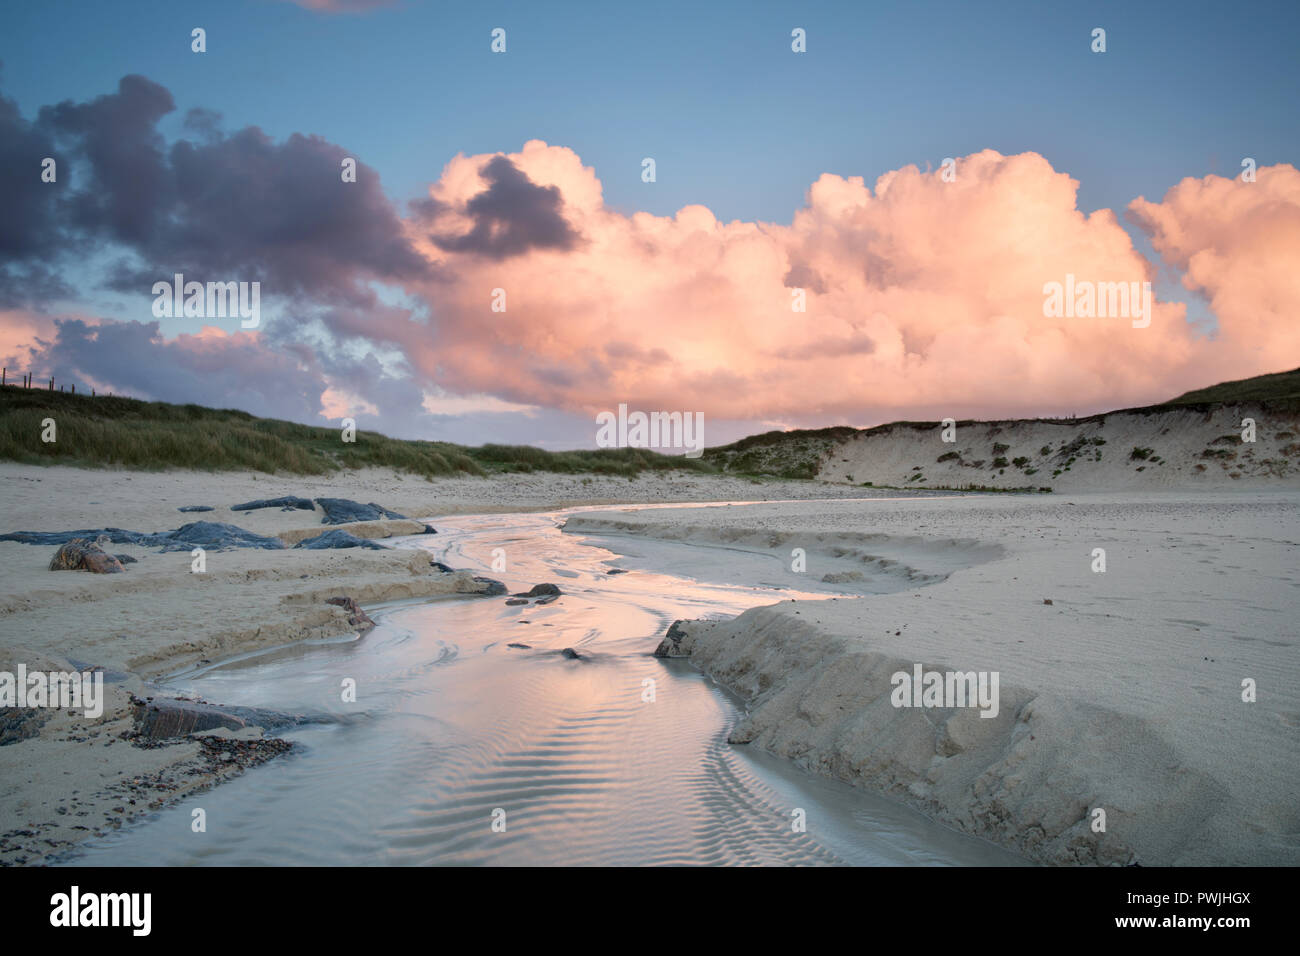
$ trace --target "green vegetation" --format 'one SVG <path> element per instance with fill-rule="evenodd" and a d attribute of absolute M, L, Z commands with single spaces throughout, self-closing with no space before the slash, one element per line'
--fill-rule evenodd
<path fill-rule="evenodd" d="M 839 444 L 858 433 L 857 429 L 844 426 L 812 430 L 773 431 L 747 437 L 731 444 L 705 450 L 701 463 L 720 472 L 746 475 L 759 474 L 791 479 L 814 479 L 832 450 Z"/>
<path fill-rule="evenodd" d="M 539 471 L 634 476 L 644 471 L 675 469 L 769 479 L 815 479 L 839 445 L 853 438 L 887 434 L 901 428 L 927 432 L 939 426 L 933 422 L 893 422 L 862 431 L 847 425 L 813 430 L 771 431 L 706 451 L 699 460 L 638 449 L 546 452 L 531 446 L 488 445 L 474 448 L 444 442 L 395 440 L 374 432 L 358 432 L 356 443 L 341 443 L 338 430 L 259 418 L 242 412 L 102 396 L 95 397 L 8 386 L 0 389 L 0 459 L 29 462 L 119 466 L 146 469 L 185 468 L 319 474 L 342 468 L 386 466 L 425 476 Z M 1258 402 L 1274 409 L 1300 411 L 1300 369 L 1196 389 L 1163 404 L 1120 411 L 1152 414 L 1176 408 L 1227 402 Z M 1054 452 L 1051 444 L 1042 446 L 1038 455 L 1057 459 L 1056 476 L 1069 469 L 1085 445 L 1104 446 L 1105 439 L 1077 437 Z M 47 444 L 40 441 L 42 419 L 56 418 L 59 441 Z M 993 444 L 994 468 L 1005 467 L 1006 443 Z M 1152 449 L 1134 449 L 1129 460 L 1150 459 Z M 1239 436 L 1225 436 L 1210 443 L 1240 445 Z M 939 456 L 938 462 L 961 460 L 958 451 Z M 1105 423 L 1105 414 L 1085 420 Z M 1031 474 L 1018 457 L 1012 463 Z M 967 463 L 981 469 L 984 459 Z"/>
<path fill-rule="evenodd" d="M 1132 450 L 1129 457 L 1130 460 L 1145 460 L 1153 454 L 1153 448 L 1144 448 L 1135 446 Z"/>
<path fill-rule="evenodd" d="M 1004 457 L 997 457 L 992 462 L 990 468 L 1004 468 L 1008 466 L 1008 460 Z"/>
<path fill-rule="evenodd" d="M 1003 487 L 970 483 L 956 486 L 940 485 L 931 486 L 925 491 L 944 492 L 1017 493 L 1021 494 L 1028 493 L 1053 493 L 1053 488 L 1046 486 L 1035 487 L 1033 486 Z M 890 490 L 910 490 L 906 488 L 893 485 L 874 485 L 870 482 L 864 482 L 861 486 Z"/>
<path fill-rule="evenodd" d="M 393 439 L 372 431 L 357 431 L 355 443 L 343 443 L 340 430 L 256 417 L 244 412 L 104 396 L 90 396 L 5 386 L 0 389 L 0 459 L 32 463 L 123 467 L 147 470 L 182 468 L 214 471 L 243 470 L 313 474 L 372 466 L 388 467 L 426 477 L 536 471 L 634 476 L 643 471 L 681 469 L 708 473 L 714 470 L 701 460 L 659 454 L 643 449 L 604 449 L 550 453 L 531 446 L 487 445 L 472 448 L 444 442 Z M 42 420 L 53 417 L 57 428 L 56 442 L 41 442 Z"/>
<path fill-rule="evenodd" d="M 1012 460 L 1012 464 L 1016 467 L 1022 469 L 1029 463 L 1030 459 L 1025 456 L 1020 456 Z"/>
<path fill-rule="evenodd" d="M 1300 368 L 1289 371 L 1257 376 L 1252 378 L 1222 383 L 1202 389 L 1190 391 L 1163 404 L 1170 406 L 1232 402 L 1257 401 L 1288 408 L 1300 408 Z"/>

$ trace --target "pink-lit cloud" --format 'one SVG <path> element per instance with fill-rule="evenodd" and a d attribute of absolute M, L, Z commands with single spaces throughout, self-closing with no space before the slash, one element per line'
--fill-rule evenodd
<path fill-rule="evenodd" d="M 1182 274 L 1183 286 L 1207 297 L 1219 326 L 1215 347 L 1202 349 L 1198 356 L 1202 379 L 1230 379 L 1296 365 L 1300 350 L 1300 193 L 1300 170 L 1286 164 L 1258 169 L 1255 183 L 1209 175 L 1202 179 L 1186 178 L 1169 190 L 1158 204 L 1138 198 L 1129 205 L 1129 217 L 1150 235 L 1153 246 L 1165 262 Z"/>
<path fill-rule="evenodd" d="M 1043 284 L 1072 276 L 1091 282 L 1154 282 L 1156 273 L 1108 208 L 1085 215 L 1076 206 L 1078 183 L 1033 152 L 1008 157 L 989 150 L 958 160 L 955 182 L 911 166 L 882 175 L 871 188 L 859 177 L 820 176 L 789 225 L 717 220 L 705 206 L 688 206 L 672 217 L 620 213 L 605 207 L 597 174 L 568 149 L 531 140 L 516 154 L 454 158 L 409 224 L 413 243 L 436 267 L 437 279 L 407 284 L 429 301 L 436 329 L 403 320 L 383 323 L 382 337 L 401 346 L 415 371 L 453 391 L 493 394 L 517 402 L 591 413 L 624 402 L 636 407 L 693 409 L 718 418 L 871 421 L 918 414 L 988 415 L 1119 406 L 1157 400 L 1222 377 L 1215 368 L 1249 375 L 1300 363 L 1292 320 L 1300 300 L 1292 273 L 1300 202 L 1290 166 L 1261 170 L 1258 184 L 1216 180 L 1195 194 L 1183 183 L 1160 204 L 1133 203 L 1143 228 L 1157 229 L 1156 248 L 1226 309 L 1217 341 L 1196 335 L 1183 304 L 1156 301 L 1151 326 L 1137 329 L 1125 318 L 1045 318 Z M 512 168 L 523 218 L 482 214 L 506 164 Z M 807 290 L 807 312 L 792 312 L 792 286 Z M 506 293 L 506 312 L 490 310 L 495 288 Z"/>
<path fill-rule="evenodd" d="M 629 407 L 703 412 L 712 419 L 804 425 L 923 418 L 1080 413 L 1156 401 L 1208 383 L 1299 366 L 1300 173 L 1290 166 L 1261 167 L 1253 184 L 1216 177 L 1183 180 L 1157 202 L 1134 199 L 1127 213 L 1187 288 L 1207 298 L 1219 326 L 1212 336 L 1189 324 L 1183 303 L 1155 300 L 1150 326 L 1136 329 L 1128 318 L 1047 317 L 1043 286 L 1053 282 L 1155 283 L 1157 272 L 1108 208 L 1085 214 L 1077 208 L 1077 182 L 1034 152 L 1008 156 L 989 150 L 958 159 L 955 180 L 910 165 L 868 182 L 825 173 L 812 183 L 789 224 L 718 220 L 705 205 L 687 206 L 669 217 L 606 207 L 598 175 L 570 149 L 530 140 L 519 152 L 454 157 L 404 219 L 390 204 L 373 170 L 341 192 L 335 171 L 343 149 L 318 138 L 294 136 L 279 144 L 257 130 L 215 132 L 164 153 L 153 125 L 171 106 L 170 93 L 141 77 L 126 77 L 115 94 L 41 114 L 43 125 L 83 138 L 99 205 L 76 222 L 51 221 L 72 241 L 131 251 L 142 266 L 113 280 L 115 290 L 141 293 L 171 272 L 259 277 L 269 318 L 259 336 L 191 328 L 175 338 L 152 322 L 56 321 L 33 310 L 0 312 L 0 352 L 22 367 L 149 397 L 230 406 L 304 420 L 360 413 L 373 419 L 368 426 L 419 434 L 457 415 L 528 419 Z M 133 117 L 133 153 L 157 167 L 149 177 L 123 177 L 92 148 L 121 112 Z M 270 175 L 275 201 L 251 200 L 223 212 L 224 196 L 261 196 L 249 186 Z M 4 288 L 35 288 L 29 269 Z M 190 193 L 219 172 L 221 189 Z M 806 297 L 806 312 L 791 309 L 798 290 Z"/>

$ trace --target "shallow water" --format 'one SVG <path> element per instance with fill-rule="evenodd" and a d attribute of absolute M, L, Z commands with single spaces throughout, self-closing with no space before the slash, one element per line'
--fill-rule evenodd
<path fill-rule="evenodd" d="M 741 704 L 684 661 L 663 661 L 649 654 L 675 618 L 718 617 L 805 593 L 684 578 L 643 568 L 700 565 L 698 547 L 642 543 L 635 558 L 620 559 L 594 540 L 560 532 L 564 513 L 451 517 L 437 520 L 438 536 L 409 539 L 452 567 L 476 568 L 519 592 L 542 580 L 558 583 L 565 595 L 549 606 L 510 607 L 500 598 L 449 597 L 370 610 L 380 626 L 359 641 L 301 644 L 228 662 L 175 678 L 169 686 L 218 702 L 337 714 L 341 723 L 300 727 L 284 735 L 300 744 L 295 752 L 84 846 L 69 862 L 80 865 L 665 864 L 878 864 L 1017 865 L 1022 860 L 992 845 L 951 831 L 896 803 L 799 770 L 784 760 L 725 742 Z M 342 702 L 341 685 L 348 678 L 356 681 L 357 703 Z M 206 812 L 206 833 L 191 832 L 193 809 Z M 491 572 L 495 548 L 503 548 L 509 569 Z M 768 576 L 761 557 L 752 557 L 756 582 Z M 610 576 L 609 569 L 624 563 L 640 569 Z M 558 652 L 573 647 L 585 660 L 567 660 Z M 792 826 L 801 810 L 806 832 Z"/>

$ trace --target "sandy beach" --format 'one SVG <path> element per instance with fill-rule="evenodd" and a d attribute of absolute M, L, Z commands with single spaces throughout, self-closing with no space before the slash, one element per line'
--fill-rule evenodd
<path fill-rule="evenodd" d="M 712 551 L 716 568 L 730 551 L 770 555 L 770 581 L 793 581 L 791 550 L 805 550 L 808 579 L 844 574 L 845 561 L 867 571 L 879 566 L 912 586 L 856 600 L 786 601 L 745 612 L 733 620 L 686 623 L 675 652 L 746 697 L 749 714 L 732 739 L 785 756 L 812 770 L 895 796 L 950 824 L 1049 864 L 1248 865 L 1300 863 L 1300 647 L 1295 630 L 1300 593 L 1295 573 L 1300 536 L 1300 494 L 1292 492 L 982 496 L 866 502 L 808 502 L 574 516 L 565 526 L 572 533 L 623 536 L 687 541 Z M 1000 710 L 988 720 L 971 708 L 900 709 L 891 704 L 892 674 L 925 669 L 1000 673 Z M 1257 685 L 1256 702 L 1243 702 L 1243 680 Z M 1105 809 L 1106 831 L 1091 829 L 1097 808 Z M 1106 571 L 1093 571 L 1096 548 L 1105 549 Z M 713 575 L 706 552 L 692 574 Z"/>
<path fill-rule="evenodd" d="M 825 600 L 780 600 L 730 619 L 687 622 L 673 651 L 746 699 L 748 710 L 731 741 L 770 751 L 814 772 L 908 803 L 940 822 L 1048 864 L 1299 863 L 1300 656 L 1295 637 L 1300 492 L 1290 491 L 886 497 L 841 484 L 702 477 L 584 478 L 549 475 L 425 481 L 373 469 L 329 478 L 98 471 L 5 465 L 0 470 L 3 531 L 114 527 L 159 532 L 200 516 L 294 543 L 321 530 L 320 511 L 228 510 L 250 498 L 331 495 L 380 504 L 417 520 L 383 520 L 342 526 L 359 537 L 378 540 L 416 533 L 439 516 L 556 509 L 587 504 L 779 500 L 772 503 L 586 511 L 569 516 L 564 530 L 634 556 L 646 542 L 675 543 L 673 573 L 706 581 L 839 591 Z M 208 554 L 205 574 L 191 574 L 190 555 L 122 544 L 111 549 L 138 558 L 123 574 L 51 573 L 51 547 L 0 541 L 2 669 L 96 666 L 107 672 L 108 705 L 99 721 L 62 712 L 0 752 L 0 861 L 30 864 L 272 756 L 259 730 L 217 731 L 149 748 L 131 745 L 131 694 L 149 695 L 148 680 L 238 654 L 305 640 L 348 639 L 358 631 L 329 597 L 348 595 L 365 607 L 405 599 L 476 594 L 485 587 L 468 572 L 442 573 L 418 550 L 228 550 Z M 900 709 L 890 704 L 891 675 L 916 666 L 1000 674 L 1000 708 L 990 720 L 972 709 Z M 1242 702 L 1242 681 L 1256 681 L 1257 702 Z M 195 503 L 215 508 L 198 516 L 175 510 Z M 1103 833 L 1090 826 L 1098 807 L 1106 812 Z M 1105 549 L 1106 571 L 1094 571 L 1096 548 Z"/>
<path fill-rule="evenodd" d="M 154 473 L 29 466 L 0 464 L 0 532 L 116 528 L 148 532 L 174 529 L 194 519 L 230 523 L 257 534 L 280 536 L 285 550 L 233 549 L 207 554 L 205 573 L 192 573 L 189 551 L 159 554 L 157 548 L 112 544 L 111 552 L 138 558 L 123 574 L 48 571 L 55 547 L 0 541 L 4 576 L 0 591 L 0 671 L 15 672 L 20 662 L 30 670 L 69 671 L 75 666 L 103 668 L 107 674 L 105 715 L 93 720 L 64 711 L 38 728 L 14 728 L 16 741 L 0 748 L 0 862 L 32 864 L 80 840 L 225 778 L 238 768 L 217 749 L 186 738 L 147 750 L 122 741 L 133 727 L 130 694 L 149 695 L 148 680 L 243 653 L 309 640 L 348 639 L 357 633 L 346 610 L 325 601 L 347 595 L 366 608 L 384 602 L 482 592 L 485 587 L 466 572 L 448 575 L 431 566 L 426 553 L 412 550 L 301 550 L 290 546 L 323 530 L 320 511 L 268 509 L 232 512 L 229 506 L 257 498 L 334 496 L 375 503 L 409 516 L 540 510 L 612 502 L 782 498 L 859 493 L 850 487 L 824 488 L 808 483 L 659 475 L 634 478 L 545 475 L 427 480 L 376 468 L 323 478 L 186 472 Z M 338 526 L 359 537 L 376 540 L 420 532 L 424 521 L 384 520 Z M 261 757 L 252 745 L 235 756 L 246 764 Z M 213 511 L 194 514 L 176 511 L 192 505 L 211 506 Z"/>

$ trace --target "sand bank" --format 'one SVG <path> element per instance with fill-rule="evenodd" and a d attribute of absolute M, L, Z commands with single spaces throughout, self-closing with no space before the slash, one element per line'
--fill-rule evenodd
<path fill-rule="evenodd" d="M 826 481 L 906 487 L 1050 488 L 1057 492 L 1145 491 L 1295 488 L 1300 480 L 1300 414 L 1250 402 L 1152 410 L 1119 411 L 1076 419 L 990 421 L 958 423 L 947 442 L 938 424 L 896 423 L 866 430 L 830 450 L 817 476 Z"/>
<path fill-rule="evenodd" d="M 1029 496 L 755 505 L 575 516 L 566 528 L 576 533 L 612 532 L 601 544 L 618 549 L 619 535 L 655 536 L 713 547 L 673 570 L 707 579 L 738 552 L 766 551 L 792 588 L 843 573 L 845 560 L 858 564 L 866 580 L 886 574 L 885 592 L 852 600 L 788 601 L 746 612 L 733 620 L 689 623 L 678 651 L 749 701 L 749 713 L 734 736 L 824 774 L 893 795 L 944 822 L 1050 864 L 1300 864 L 1300 646 L 1294 624 L 1300 617 L 1300 492 L 1270 493 Z M 923 669 L 998 672 L 1001 709 L 990 719 L 974 708 L 896 708 L 892 674 Z M 807 551 L 806 572 L 790 571 L 794 547 Z M 1258 702 L 1242 702 L 1242 681 L 1256 681 Z M 1096 547 L 1106 550 L 1106 572 L 1093 572 Z M 1104 809 L 1106 830 L 1093 832 L 1096 809 Z"/>

